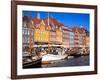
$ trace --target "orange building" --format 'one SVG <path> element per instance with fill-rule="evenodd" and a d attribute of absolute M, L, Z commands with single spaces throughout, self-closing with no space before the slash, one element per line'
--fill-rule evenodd
<path fill-rule="evenodd" d="M 53 44 L 62 44 L 62 28 L 63 24 L 62 24 L 52 17 L 50 17 L 50 16 L 46 18 L 45 21 L 45 22 L 47 25 L 47 26 L 51 27 L 49 28 L 50 34 L 50 43 Z"/>
<path fill-rule="evenodd" d="M 79 37 L 80 33 L 79 34 L 78 28 L 72 28 L 72 29 L 74 33 L 74 47 L 79 47 Z M 81 43 L 82 41 L 83 40 L 80 41 Z M 80 46 L 81 46 L 81 45 L 80 44 Z"/>
<path fill-rule="evenodd" d="M 56 40 L 56 31 L 55 26 L 53 22 L 51 22 L 51 20 L 48 16 L 44 21 L 46 26 L 46 30 L 50 31 L 49 32 L 49 43 L 51 44 L 55 44 Z"/>
<path fill-rule="evenodd" d="M 61 27 L 56 26 L 58 27 L 56 31 L 56 43 L 58 44 L 62 44 L 62 31 Z"/>

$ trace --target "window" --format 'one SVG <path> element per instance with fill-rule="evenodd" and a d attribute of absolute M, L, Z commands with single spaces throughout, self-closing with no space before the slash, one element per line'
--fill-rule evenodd
<path fill-rule="evenodd" d="M 34 22 L 32 20 L 31 23 L 32 27 L 34 24 Z"/>
<path fill-rule="evenodd" d="M 22 34 L 24 34 L 24 29 L 22 29 Z"/>
<path fill-rule="evenodd" d="M 22 42 L 24 43 L 24 35 L 22 38 Z"/>
<path fill-rule="evenodd" d="M 35 37 L 34 40 L 37 40 L 37 37 Z"/>
<path fill-rule="evenodd" d="M 27 35 L 29 35 L 29 30 L 27 30 Z"/>
<path fill-rule="evenodd" d="M 59 28 L 60 31 L 62 31 L 61 25 Z"/>
<path fill-rule="evenodd" d="M 40 33 L 41 33 L 41 30 L 37 31 Z"/>
<path fill-rule="evenodd" d="M 58 26 L 56 26 L 56 29 L 58 29 Z"/>
<path fill-rule="evenodd" d="M 23 27 L 27 27 L 27 23 L 24 21 L 23 23 Z"/>
<path fill-rule="evenodd" d="M 29 38 L 25 37 L 28 39 L 26 39 L 26 43 L 29 43 Z"/>

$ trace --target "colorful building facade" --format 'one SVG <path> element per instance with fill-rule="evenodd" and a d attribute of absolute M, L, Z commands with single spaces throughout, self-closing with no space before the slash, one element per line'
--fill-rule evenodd
<path fill-rule="evenodd" d="M 74 47 L 86 47 L 86 32 L 84 28 L 75 27 L 73 28 L 72 29 L 74 33 Z"/>
<path fill-rule="evenodd" d="M 49 26 L 50 38 L 51 39 L 49 39 L 51 44 L 62 44 L 62 27 L 63 25 L 55 19 L 52 17 L 48 16 L 45 20 L 46 25 Z"/>
<path fill-rule="evenodd" d="M 29 35 L 28 22 L 28 17 L 24 16 L 23 19 L 22 34 L 23 38 L 22 36 L 22 41 L 23 47 L 25 47 L 29 45 L 29 37 L 28 33 Z"/>
<path fill-rule="evenodd" d="M 46 20 L 44 20 L 46 26 L 46 30 L 50 31 L 49 32 L 49 42 L 51 45 L 56 43 L 56 29 L 54 24 L 48 16 Z"/>
<path fill-rule="evenodd" d="M 86 47 L 90 47 L 90 35 L 88 31 L 86 29 Z"/>
<path fill-rule="evenodd" d="M 62 33 L 63 31 L 62 38 L 62 43 L 64 48 L 69 48 L 70 45 L 69 44 L 70 39 L 69 36 L 70 38 L 69 33 L 70 32 L 68 28 L 63 26 L 62 30 L 63 29 Z"/>
<path fill-rule="evenodd" d="M 73 33 L 72 29 L 69 28 L 69 48 L 73 48 L 74 46 L 74 31 Z"/>
<path fill-rule="evenodd" d="M 56 44 L 62 44 L 62 27 L 60 26 L 61 27 L 56 26 Z"/>
<path fill-rule="evenodd" d="M 86 47 L 90 47 L 90 37 L 88 36 L 86 36 Z"/>
<path fill-rule="evenodd" d="M 80 34 L 77 28 L 72 28 L 72 29 L 74 33 L 74 47 L 79 47 L 79 34 Z"/>
<path fill-rule="evenodd" d="M 73 48 L 74 46 L 74 33 L 71 28 L 63 26 L 65 27 L 63 27 L 63 31 L 62 40 L 63 38 L 62 42 L 64 47 L 67 48 Z"/>
<path fill-rule="evenodd" d="M 39 44 L 37 45 L 41 44 L 39 45 L 44 44 L 48 45 L 46 46 L 50 45 L 52 46 L 52 45 L 56 47 L 59 46 L 66 48 L 81 47 L 89 47 L 89 36 L 87 36 L 86 32 L 87 31 L 83 28 L 76 27 L 70 28 L 66 26 L 66 27 L 62 24 L 52 17 L 48 17 L 44 20 L 41 19 L 39 15 L 37 18 L 32 17 L 28 17 L 24 16 L 23 19 L 23 26 L 22 30 L 23 34 L 22 32 L 23 38 L 23 44 L 26 44 L 23 46 L 30 46 L 28 45 L 33 44 L 29 47 L 34 47 L 32 46 Z M 31 34 L 31 36 L 28 35 Z"/>
<path fill-rule="evenodd" d="M 86 45 L 86 32 L 84 28 L 81 28 L 81 32 L 80 32 L 82 35 L 82 47 L 84 47 L 85 49 Z"/>
<path fill-rule="evenodd" d="M 46 30 L 46 28 L 45 24 L 43 20 L 41 20 L 40 25 L 39 23 L 38 28 L 35 28 L 34 31 L 34 42 L 38 42 L 43 43 L 41 42 L 48 43 L 49 41 L 49 32 L 50 31 Z"/>
<path fill-rule="evenodd" d="M 24 16 L 23 18 L 23 22 L 22 25 L 23 23 L 22 28 L 22 37 L 23 35 L 22 39 L 22 43 L 23 45 L 22 46 L 23 52 L 24 55 L 22 56 L 26 55 L 24 53 L 27 52 L 29 53 L 28 56 L 31 55 L 32 55 L 31 52 L 33 48 L 34 42 L 34 36 L 33 38 L 34 34 L 34 27 L 33 23 L 32 18 L 31 16 Z"/>

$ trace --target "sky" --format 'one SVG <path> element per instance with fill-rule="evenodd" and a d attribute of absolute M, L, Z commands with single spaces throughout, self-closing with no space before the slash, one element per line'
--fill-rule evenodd
<path fill-rule="evenodd" d="M 41 12 L 37 11 L 39 12 L 35 11 L 23 11 L 23 16 L 31 16 L 35 18 L 37 18 L 37 14 L 40 14 L 41 19 L 45 19 L 48 15 L 48 14 L 49 13 L 49 17 L 50 16 L 54 18 L 64 25 L 65 26 L 72 27 L 79 26 L 77 27 L 82 27 L 89 31 L 90 33 L 90 24 L 89 26 L 90 22 L 90 15 L 89 14 L 79 13 L 69 13 L 55 12 L 42 12 L 40 11 Z"/>

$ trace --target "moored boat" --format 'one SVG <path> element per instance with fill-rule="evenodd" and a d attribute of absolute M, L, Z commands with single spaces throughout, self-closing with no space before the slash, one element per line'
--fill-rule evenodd
<path fill-rule="evenodd" d="M 29 68 L 40 68 L 42 63 L 42 58 L 39 58 L 34 60 L 30 59 L 27 59 L 27 60 L 23 62 L 23 67 L 24 69 Z"/>
<path fill-rule="evenodd" d="M 49 64 L 53 62 L 54 61 L 61 60 L 67 58 L 68 57 L 67 53 L 66 55 L 59 55 L 49 54 L 45 54 L 47 55 L 42 56 L 42 64 Z"/>

